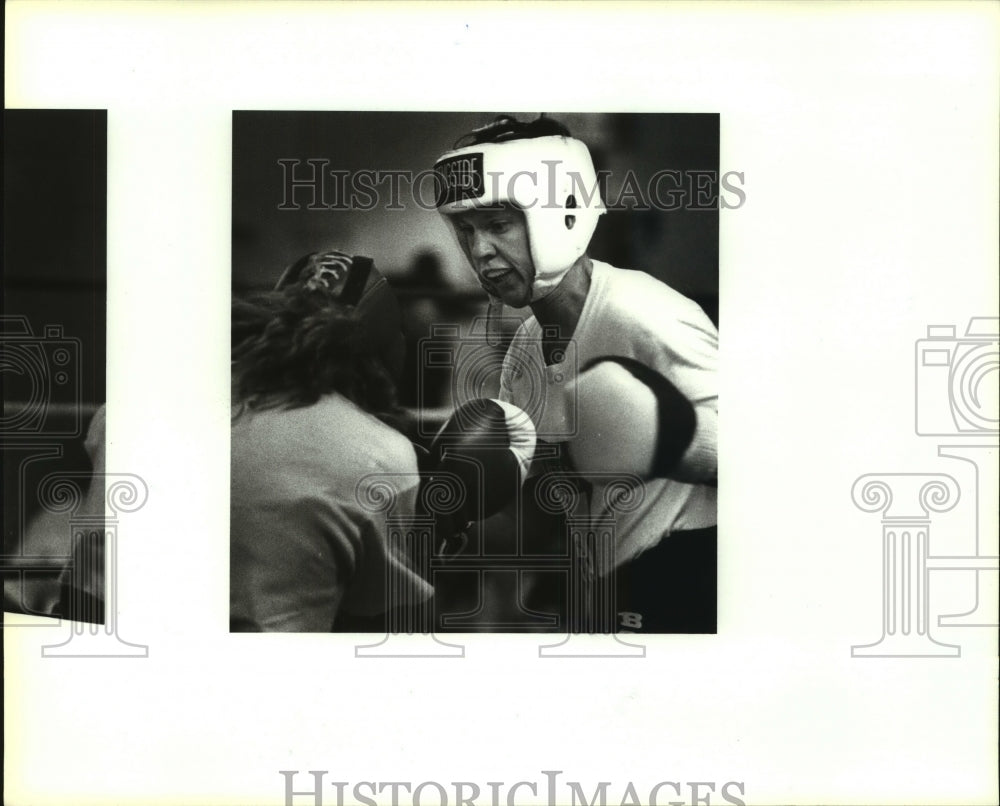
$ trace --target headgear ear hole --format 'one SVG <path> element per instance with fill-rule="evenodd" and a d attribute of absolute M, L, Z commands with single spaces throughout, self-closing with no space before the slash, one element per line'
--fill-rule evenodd
<path fill-rule="evenodd" d="M 470 209 L 504 203 L 517 206 L 523 210 L 535 276 L 531 286 L 532 300 L 540 299 L 553 290 L 585 251 L 600 218 L 606 209 L 600 195 L 600 185 L 589 151 L 583 142 L 564 135 L 545 135 L 483 143 L 447 152 L 438 159 L 434 166 L 446 180 L 447 192 L 440 194 L 436 202 L 439 212 L 449 217 Z M 543 180 L 530 189 L 522 182 L 514 193 L 515 178 L 532 169 L 538 171 L 537 178 Z M 577 187 L 588 189 L 585 196 L 576 196 Z"/>

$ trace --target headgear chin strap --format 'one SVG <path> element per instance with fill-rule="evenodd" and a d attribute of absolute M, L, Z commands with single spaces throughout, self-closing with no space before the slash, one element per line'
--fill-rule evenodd
<path fill-rule="evenodd" d="M 434 164 L 439 177 L 438 211 L 447 217 L 460 212 L 506 203 L 516 206 L 524 212 L 535 273 L 531 302 L 541 299 L 556 287 L 576 261 L 585 253 L 600 216 L 607 210 L 600 196 L 596 173 L 587 147 L 580 140 L 556 135 L 477 144 L 447 152 Z"/>
<path fill-rule="evenodd" d="M 355 309 L 363 336 L 373 347 L 387 370 L 397 379 L 401 376 L 404 350 L 401 333 L 401 314 L 396 296 L 385 277 L 376 268 L 372 259 L 364 256 L 351 256 L 335 250 L 305 254 L 287 268 L 282 274 L 275 287 L 279 291 L 296 286 L 312 292 L 321 292 L 327 296 Z"/>

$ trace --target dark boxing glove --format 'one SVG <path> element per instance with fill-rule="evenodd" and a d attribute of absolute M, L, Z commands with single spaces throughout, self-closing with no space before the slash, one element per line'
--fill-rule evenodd
<path fill-rule="evenodd" d="M 534 454 L 536 438 L 534 425 L 526 413 L 511 404 L 491 399 L 475 399 L 459 406 L 435 437 L 430 447 L 427 465 L 426 485 L 438 479 L 447 482 L 458 482 L 458 506 L 448 505 L 445 512 L 432 512 L 437 518 L 439 533 L 445 541 L 465 530 L 470 523 L 483 520 L 498 512 L 514 499 L 525 478 Z"/>

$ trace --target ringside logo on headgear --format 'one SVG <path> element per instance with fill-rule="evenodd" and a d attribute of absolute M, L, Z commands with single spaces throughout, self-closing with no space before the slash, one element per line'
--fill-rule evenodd
<path fill-rule="evenodd" d="M 436 201 L 437 207 L 467 199 L 477 199 L 483 196 L 485 189 L 483 167 L 483 154 L 479 151 L 439 161 L 434 168 L 441 178 Z"/>
<path fill-rule="evenodd" d="M 480 143 L 447 152 L 438 159 L 435 168 L 441 178 L 437 206 L 439 212 L 447 218 L 466 211 L 508 203 L 524 213 L 535 274 L 531 301 L 542 298 L 557 286 L 578 258 L 584 255 L 601 216 L 606 210 L 589 150 L 583 142 L 562 134 Z"/>

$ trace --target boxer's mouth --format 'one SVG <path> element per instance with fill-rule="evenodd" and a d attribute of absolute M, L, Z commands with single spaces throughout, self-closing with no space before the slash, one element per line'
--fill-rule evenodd
<path fill-rule="evenodd" d="M 490 283 L 496 283 L 501 280 L 513 271 L 513 269 L 508 267 L 503 268 L 495 268 L 487 269 L 482 272 L 482 277 Z"/>

